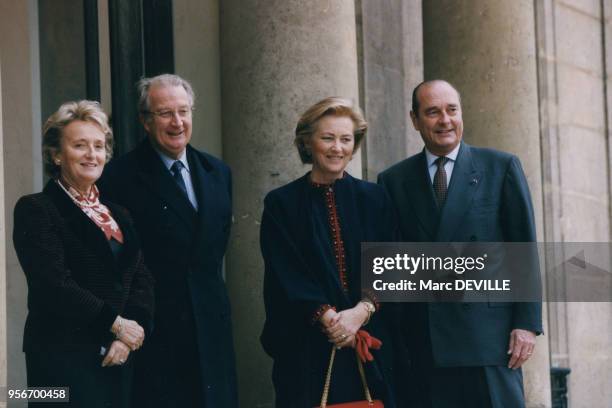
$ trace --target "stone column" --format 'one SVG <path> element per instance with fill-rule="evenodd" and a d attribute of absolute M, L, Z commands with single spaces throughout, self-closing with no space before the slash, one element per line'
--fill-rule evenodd
<path fill-rule="evenodd" d="M 371 181 L 376 181 L 378 174 L 385 169 L 422 149 L 422 142 L 419 133 L 413 129 L 410 117 L 412 89 L 423 80 L 423 51 L 421 2 L 397 0 L 374 1 L 358 0 L 356 4 L 358 8 L 358 32 L 359 44 L 362 54 L 360 61 L 362 83 L 360 95 L 367 120 L 369 124 L 368 135 L 365 140 L 367 147 L 367 159 L 364 164 L 364 177 Z"/>
<path fill-rule="evenodd" d="M 228 0 L 220 3 L 223 155 L 233 170 L 234 190 L 234 222 L 231 242 L 227 258 L 227 279 L 233 310 L 239 377 L 240 405 L 247 407 L 273 407 L 273 396 L 270 373 L 271 361 L 263 352 L 258 340 L 264 320 L 262 292 L 263 264 L 259 248 L 259 230 L 263 200 L 267 192 L 304 174 L 308 168 L 301 165 L 293 140 L 293 132 L 300 114 L 310 105 L 327 96 L 338 95 L 358 101 L 358 79 L 354 1 L 313 0 L 306 3 L 298 0 Z M 349 170 L 355 177 L 361 177 L 361 161 L 358 154 L 354 159 Z"/>
<path fill-rule="evenodd" d="M 7 386 L 7 342 L 6 297 L 6 277 L 7 267 L 5 246 L 0 244 L 0 388 Z M 4 159 L 3 154 L 4 148 L 3 144 L 2 115 L 2 99 L 0 96 L 0 240 L 7 243 L 6 220 L 4 206 L 5 195 L 4 194 Z M 2 95 L 1 76 L 1 68 L 2 64 L 0 60 L 0 95 Z M 6 407 L 5 403 L 0 401 L 0 408 Z"/>
<path fill-rule="evenodd" d="M 527 176 L 535 208 L 538 238 L 543 241 L 542 188 L 542 179 L 538 106 L 538 82 L 536 65 L 534 1 L 520 0 L 508 2 L 481 0 L 440 0 L 433 2 L 423 1 L 424 51 L 425 79 L 443 78 L 454 84 L 461 91 L 464 123 L 464 137 L 467 142 L 479 146 L 487 146 L 510 152 L 519 156 Z M 528 406 L 550 406 L 549 353 L 547 337 L 539 337 L 536 352 L 524 370 Z"/>
<path fill-rule="evenodd" d="M 22 351 L 23 328 L 27 310 L 26 305 L 27 288 L 24 275 L 19 265 L 13 246 L 11 236 L 13 228 L 13 208 L 19 196 L 42 190 L 42 181 L 40 91 L 38 33 L 38 2 L 34 0 L 16 2 L 9 0 L 0 0 L 0 48 L 2 52 L 1 70 L 2 78 L 2 124 L 3 164 L 4 176 L 9 182 L 4 184 L 3 204 L 4 202 L 2 230 L 6 240 L 2 242 L 6 251 L 6 290 L 7 318 L 6 322 L 7 352 L 7 382 L 9 387 L 22 389 L 26 384 L 25 361 Z M 20 403 L 14 407 L 26 406 Z"/>

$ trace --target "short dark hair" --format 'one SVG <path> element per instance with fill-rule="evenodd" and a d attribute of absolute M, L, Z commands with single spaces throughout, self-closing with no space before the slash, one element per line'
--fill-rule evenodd
<path fill-rule="evenodd" d="M 420 103 L 417 96 L 419 90 L 422 86 L 431 84 L 437 82 L 442 82 L 447 84 L 456 91 L 461 103 L 461 96 L 459 92 L 455 86 L 449 82 L 445 80 L 441 79 L 435 79 L 431 80 L 427 80 L 420 83 L 413 89 L 412 96 L 412 111 L 417 118 L 420 106 Z"/>

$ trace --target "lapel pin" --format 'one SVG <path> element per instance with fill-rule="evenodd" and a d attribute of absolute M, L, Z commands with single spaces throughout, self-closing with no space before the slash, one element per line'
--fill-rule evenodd
<path fill-rule="evenodd" d="M 476 185 L 478 183 L 478 179 L 477 178 L 473 178 L 470 183 L 472 185 Z"/>

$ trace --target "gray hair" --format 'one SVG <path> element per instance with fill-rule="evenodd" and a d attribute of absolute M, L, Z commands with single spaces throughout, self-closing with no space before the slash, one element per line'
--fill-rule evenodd
<path fill-rule="evenodd" d="M 111 159 L 113 150 L 113 138 L 112 131 L 108 123 L 108 118 L 97 101 L 81 100 L 67 102 L 61 105 L 59 109 L 48 118 L 43 127 L 42 144 L 42 155 L 45 174 L 52 178 L 58 178 L 61 172 L 61 167 L 54 160 L 54 155 L 61 151 L 61 146 L 62 132 L 64 128 L 74 121 L 83 121 L 92 123 L 100 128 L 105 137 L 106 163 Z"/>
<path fill-rule="evenodd" d="M 151 88 L 155 86 L 170 87 L 180 86 L 184 88 L 188 96 L 191 108 L 193 107 L 195 100 L 195 95 L 192 86 L 188 81 L 177 75 L 173 74 L 162 74 L 157 76 L 149 78 L 143 78 L 137 82 L 137 87 L 139 95 L 138 108 L 140 114 L 146 117 L 150 110 L 149 92 Z"/>

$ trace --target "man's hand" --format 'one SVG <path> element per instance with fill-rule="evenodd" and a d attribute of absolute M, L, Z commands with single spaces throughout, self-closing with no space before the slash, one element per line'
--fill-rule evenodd
<path fill-rule="evenodd" d="M 536 334 L 530 331 L 521 329 L 513 329 L 510 335 L 510 338 L 508 354 L 511 355 L 508 365 L 508 368 L 517 369 L 521 367 L 531 356 L 534 350 L 536 341 Z"/>

